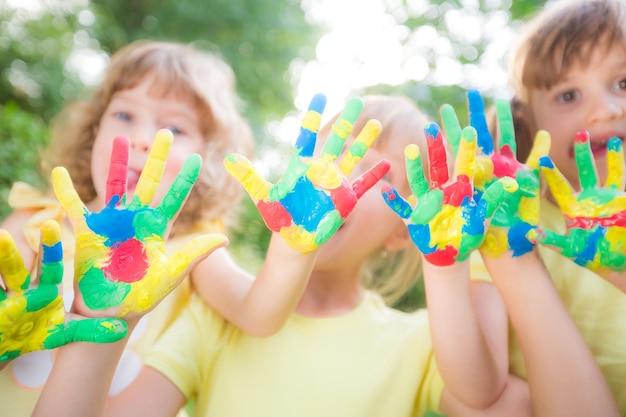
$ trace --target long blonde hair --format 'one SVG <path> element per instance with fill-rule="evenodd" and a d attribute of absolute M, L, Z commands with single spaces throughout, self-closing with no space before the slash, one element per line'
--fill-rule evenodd
<path fill-rule="evenodd" d="M 91 174 L 92 148 L 101 119 L 114 93 L 133 87 L 149 76 L 154 78 L 153 93 L 165 96 L 173 94 L 178 98 L 189 100 L 194 104 L 200 120 L 205 145 L 202 155 L 204 163 L 200 176 L 172 229 L 172 234 L 188 232 L 201 228 L 204 223 L 225 220 L 242 194 L 242 189 L 223 167 L 223 157 L 233 151 L 249 156 L 254 146 L 250 127 L 238 111 L 239 102 L 235 87 L 235 78 L 231 68 L 220 57 L 185 44 L 142 40 L 130 44 L 113 55 L 103 81 L 87 99 L 70 104 L 53 121 L 51 142 L 49 148 L 47 169 L 59 165 L 67 167 L 81 200 L 87 202 L 97 197 Z"/>

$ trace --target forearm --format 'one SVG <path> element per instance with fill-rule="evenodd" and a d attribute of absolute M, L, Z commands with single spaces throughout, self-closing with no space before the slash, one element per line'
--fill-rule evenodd
<path fill-rule="evenodd" d="M 316 252 L 302 254 L 289 247 L 279 235 L 273 234 L 268 249 L 265 260 L 258 274 L 242 304 L 242 313 L 248 317 L 256 336 L 268 336 L 280 330 L 294 310 L 301 297 L 310 277 L 316 258 Z"/>
<path fill-rule="evenodd" d="M 447 388 L 458 398 L 470 406 L 478 408 L 488 406 L 496 400 L 504 388 L 508 371 L 505 360 L 498 361 L 484 333 L 474 307 L 470 288 L 469 261 L 445 267 L 437 267 L 425 262 L 423 267 L 427 300 L 434 350 L 438 366 Z"/>
<path fill-rule="evenodd" d="M 256 279 L 248 272 L 239 267 L 225 250 L 217 251 L 196 267 L 192 274 L 194 286 L 204 301 L 226 319 L 247 333 L 257 337 L 265 337 L 273 334 L 281 328 L 295 308 L 308 281 L 316 257 L 315 253 L 302 254 L 289 247 L 279 235 L 273 234 L 265 260 Z"/>
<path fill-rule="evenodd" d="M 518 257 L 486 259 L 486 264 L 504 300 L 524 356 L 535 416 L 567 415 L 567 417 L 597 415 L 610 416 L 619 414 L 607 384 L 592 354 L 568 313 L 551 281 L 547 271 L 536 253 L 532 252 Z"/>
<path fill-rule="evenodd" d="M 124 339 L 115 343 L 102 344 L 81 342 L 69 344 L 59 349 L 56 356 L 53 368 L 35 408 L 33 417 L 59 416 L 74 417 L 103 416 L 110 385 L 116 368 L 129 336 Z"/>

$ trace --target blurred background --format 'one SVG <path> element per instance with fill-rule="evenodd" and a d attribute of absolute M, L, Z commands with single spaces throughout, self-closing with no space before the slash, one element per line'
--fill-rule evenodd
<path fill-rule="evenodd" d="M 47 123 L 68 102 L 89 93 L 90 88 L 98 83 L 111 53 L 133 40 L 144 38 L 194 42 L 200 47 L 220 54 L 234 69 L 245 115 L 252 124 L 258 145 L 255 162 L 270 180 L 282 173 L 277 157 L 290 152 L 297 136 L 300 119 L 312 95 L 321 91 L 328 96 L 327 117 L 341 109 L 349 96 L 377 93 L 409 96 L 434 118 L 441 103 L 450 103 L 456 108 L 463 123 L 466 119 L 465 88 L 475 88 L 481 90 L 488 104 L 495 97 L 510 97 L 506 74 L 507 54 L 519 25 L 545 4 L 544 0 L 159 0 L 0 0 L 0 221 L 8 214 L 7 197 L 11 184 L 17 180 L 44 187 L 46 182 L 39 174 L 39 152 L 48 140 Z M 233 253 L 250 270 L 258 268 L 270 235 L 248 198 L 241 208 L 242 220 L 231 236 Z M 423 305 L 422 289 L 419 285 L 396 306 L 407 310 Z"/>

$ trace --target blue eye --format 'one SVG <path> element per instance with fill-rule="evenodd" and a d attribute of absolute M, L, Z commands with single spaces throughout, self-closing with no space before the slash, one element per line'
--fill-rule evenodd
<path fill-rule="evenodd" d="M 573 90 L 569 90 L 559 94 L 558 99 L 559 102 L 567 103 L 572 102 L 579 98 L 580 94 L 577 91 Z"/>
<path fill-rule="evenodd" d="M 175 126 L 167 126 L 164 128 L 168 130 L 174 135 L 179 135 L 184 133 L 183 130 Z"/>
<path fill-rule="evenodd" d="M 131 121 L 132 119 L 131 115 L 125 112 L 116 112 L 114 115 L 114 117 L 120 120 L 125 121 Z"/>

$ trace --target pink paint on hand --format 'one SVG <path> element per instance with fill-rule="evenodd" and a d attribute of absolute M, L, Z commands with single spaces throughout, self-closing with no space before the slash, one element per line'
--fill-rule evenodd
<path fill-rule="evenodd" d="M 113 282 L 121 282 L 130 283 L 140 281 L 146 274 L 149 265 L 148 260 L 144 252 L 142 242 L 133 238 L 113 247 L 109 265 L 101 269 L 106 278 Z"/>
<path fill-rule="evenodd" d="M 292 223 L 292 217 L 286 209 L 278 202 L 271 202 L 259 201 L 257 204 L 257 208 L 263 219 L 265 220 L 266 224 L 270 230 L 278 232 L 285 227 L 289 227 Z"/>

